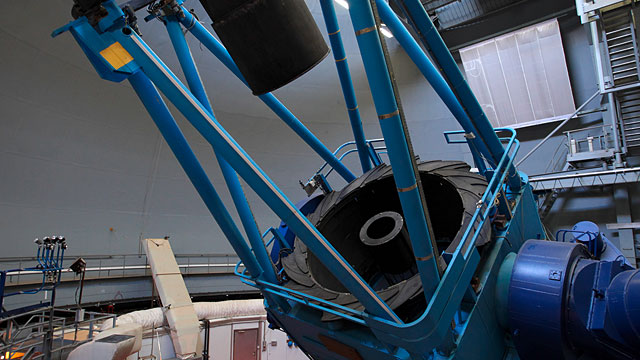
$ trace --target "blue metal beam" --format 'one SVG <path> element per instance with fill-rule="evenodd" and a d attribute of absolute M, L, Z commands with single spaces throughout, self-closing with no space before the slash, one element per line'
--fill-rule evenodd
<path fill-rule="evenodd" d="M 244 193 L 237 175 L 233 169 L 223 157 L 214 149 L 214 153 L 220 165 L 221 170 L 243 226 L 248 239 L 256 256 L 258 262 L 262 268 L 266 280 L 271 282 L 278 283 L 273 265 L 264 245 L 262 238 Z M 168 33 L 190 89 L 193 94 L 208 111 L 213 114 L 212 108 L 205 89 L 200 77 L 195 63 L 190 50 L 183 34 L 182 27 L 174 15 L 164 17 Z"/>
<path fill-rule="evenodd" d="M 493 165 L 497 164 L 505 152 L 504 148 L 477 99 L 462 74 L 458 66 L 424 8 L 420 0 L 397 0 L 406 7 L 408 17 L 412 25 L 418 33 L 421 41 L 425 48 L 432 53 L 435 60 L 441 68 L 444 76 L 449 82 L 453 91 L 457 96 L 472 122 L 477 130 L 476 136 L 482 138 L 493 155 L 491 159 L 487 159 Z M 522 188 L 520 176 L 513 165 L 509 165 L 507 181 L 512 191 L 518 191 Z"/>
<path fill-rule="evenodd" d="M 355 180 L 355 175 L 335 157 L 331 151 L 314 135 L 271 93 L 266 93 L 258 97 L 275 113 L 323 159 L 333 167 L 348 182 Z M 246 85 L 246 81 L 229 54 L 222 44 L 194 18 L 192 14 L 182 7 L 182 12 L 184 16 L 179 18 L 182 24 L 215 56 Z"/>
<path fill-rule="evenodd" d="M 432 235 L 429 231 L 426 214 L 418 187 L 416 176 L 408 145 L 391 81 L 370 3 L 366 0 L 350 1 L 349 11 L 357 39 L 381 128 L 386 144 L 395 182 L 420 275 L 426 300 L 429 301 L 439 283 L 440 278 L 432 243 Z"/>
<path fill-rule="evenodd" d="M 243 261 L 251 276 L 257 278 L 264 272 L 256 260 L 247 244 L 221 199 L 200 164 L 155 86 L 143 72 L 138 71 L 128 77 L 132 86 L 182 167 L 212 215 L 228 239 L 234 250 Z"/>
<path fill-rule="evenodd" d="M 397 40 L 448 108 L 461 125 L 467 134 L 477 134 L 478 132 L 453 92 L 431 61 L 417 43 L 386 1 L 382 0 L 376 0 L 376 5 L 381 19 L 389 28 Z M 493 155 L 488 149 L 482 138 L 474 136 L 468 139 L 474 155 L 474 160 L 481 173 L 484 173 L 485 165 L 481 159 L 476 158 L 478 152 L 485 157 L 491 159 Z"/>
<path fill-rule="evenodd" d="M 348 113 L 357 149 L 363 172 L 364 173 L 371 169 L 371 164 L 367 145 L 353 85 L 348 65 L 347 57 L 344 48 L 336 15 L 333 0 L 319 0 L 322 10 L 332 50 Z"/>
<path fill-rule="evenodd" d="M 203 136 L 209 143 L 217 149 L 239 174 L 270 207 L 301 239 L 308 247 L 335 275 L 343 284 L 360 302 L 370 314 L 398 323 L 403 323 L 388 306 L 337 251 L 281 191 L 250 157 L 202 105 L 146 44 L 130 28 L 124 28 L 122 32 L 116 30 L 111 33 L 149 77 Z M 237 253 L 240 257 L 246 254 Z M 228 215 L 225 208 L 224 213 Z"/>

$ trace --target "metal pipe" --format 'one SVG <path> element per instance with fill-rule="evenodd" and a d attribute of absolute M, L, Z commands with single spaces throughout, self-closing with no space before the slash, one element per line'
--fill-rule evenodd
<path fill-rule="evenodd" d="M 417 174 L 414 169 L 398 106 L 385 59 L 377 28 L 370 3 L 364 0 L 350 2 L 349 11 L 376 109 L 393 171 L 393 175 L 398 193 L 421 279 L 425 296 L 428 302 L 438 286 L 440 277 L 432 244 L 432 237 L 429 231 L 426 214 L 418 187 Z"/>
<path fill-rule="evenodd" d="M 250 244 L 262 269 L 266 280 L 272 282 L 278 282 L 273 265 L 264 245 L 261 235 L 236 173 L 228 163 L 214 148 L 214 153 L 220 165 L 221 170 L 226 183 Z M 189 88 L 194 95 L 200 102 L 206 110 L 213 114 L 212 108 L 202 81 L 199 75 L 198 70 L 182 31 L 182 27 L 175 16 L 168 16 L 164 18 L 168 33 L 188 84 Z"/>
<path fill-rule="evenodd" d="M 615 97 L 613 93 L 608 93 L 607 97 L 609 105 L 609 111 L 611 118 L 611 123 L 613 135 L 614 145 L 614 160 L 615 158 L 614 167 L 622 167 L 621 149 L 620 142 L 620 133 L 618 125 L 618 119 L 619 121 L 618 113 L 619 115 L 616 105 Z"/>
<path fill-rule="evenodd" d="M 203 320 L 204 328 L 204 344 L 202 354 L 202 360 L 209 360 L 210 358 L 209 354 L 210 352 L 210 330 L 211 326 L 210 321 L 209 319 L 205 319 Z"/>
<path fill-rule="evenodd" d="M 86 267 L 85 269 L 83 269 L 80 283 L 79 294 L 77 302 L 78 308 L 82 309 L 82 300 L 84 284 L 86 271 Z"/>
<path fill-rule="evenodd" d="M 263 200 L 301 239 L 316 256 L 320 259 L 371 314 L 398 323 L 403 323 L 397 316 L 353 268 L 281 191 L 264 172 L 221 126 L 213 120 L 213 115 L 207 112 L 171 71 L 143 41 L 132 31 L 121 33 L 114 32 L 114 36 L 133 57 L 145 72 L 200 133 L 209 142 L 215 147 Z M 252 259 L 257 267 L 255 258 L 239 253 L 242 259 Z"/>
<path fill-rule="evenodd" d="M 600 43 L 600 36 L 597 21 L 591 21 L 589 25 L 590 25 L 590 31 L 593 45 L 594 57 L 596 63 L 595 65 L 597 74 L 598 84 L 601 93 L 605 91 L 604 77 L 602 59 Z"/>
<path fill-rule="evenodd" d="M 312 133 L 271 93 L 266 93 L 258 97 L 277 115 L 300 137 L 324 160 L 330 164 L 347 182 L 351 182 L 356 178 L 354 174 L 336 158 L 330 150 Z M 188 30 L 215 56 L 246 85 L 246 81 L 229 54 L 222 44 L 210 33 L 182 6 L 183 17 L 178 17 L 183 25 Z"/>
<path fill-rule="evenodd" d="M 197 159 L 182 132 L 176 123 L 155 86 L 143 72 L 137 71 L 128 78 L 131 84 L 176 157 L 207 207 L 228 239 L 234 250 L 243 261 L 253 278 L 261 275 L 263 271 L 242 236 L 240 232 Z"/>
<path fill-rule="evenodd" d="M 49 256 L 50 249 L 49 248 L 49 243 L 45 241 L 44 245 L 43 258 L 44 268 L 48 268 L 49 266 L 48 260 Z"/>
<path fill-rule="evenodd" d="M 386 1 L 382 0 L 375 0 L 381 20 L 387 25 L 397 40 L 448 108 L 464 129 L 467 134 L 477 134 L 477 130 L 471 121 L 453 92 L 442 76 L 402 23 Z M 472 147 L 472 153 L 479 152 L 486 158 L 491 158 L 492 156 L 482 138 L 476 137 L 468 138 L 469 143 Z M 474 161 L 481 173 L 484 173 L 485 167 L 481 159 L 477 159 L 474 154 Z"/>
<path fill-rule="evenodd" d="M 474 136 L 482 138 L 488 149 L 493 155 L 492 159 L 487 159 L 495 165 L 499 162 L 505 152 L 504 148 L 482 108 L 462 74 L 459 68 L 423 6 L 419 0 L 401 0 L 402 5 L 406 7 L 408 18 L 418 33 L 425 48 L 432 53 L 433 57 L 442 70 L 444 78 L 448 80 L 454 93 L 466 111 L 477 132 Z M 519 191 L 521 187 L 521 179 L 514 166 L 509 166 L 507 181 L 512 191 Z"/>
<path fill-rule="evenodd" d="M 353 85 L 348 65 L 347 57 L 345 52 L 335 11 L 333 0 L 320 0 L 320 2 L 331 46 L 349 117 L 361 165 L 364 174 L 371 169 L 371 164 L 365 136 L 360 115 Z"/>
<path fill-rule="evenodd" d="M 541 146 L 558 131 L 570 120 L 575 117 L 575 115 L 579 112 L 598 95 L 601 93 L 598 89 L 592 96 L 579 107 L 569 116 L 563 121 L 554 129 L 543 139 L 531 150 L 519 160 L 515 165 L 518 166 L 525 160 L 534 152 Z"/>

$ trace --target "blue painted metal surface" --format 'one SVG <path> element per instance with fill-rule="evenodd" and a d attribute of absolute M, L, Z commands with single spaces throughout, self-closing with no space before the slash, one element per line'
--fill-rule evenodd
<path fill-rule="evenodd" d="M 640 319 L 640 277 L 638 271 L 625 264 L 623 260 L 601 261 L 593 259 L 586 246 L 580 243 L 529 240 L 524 245 L 515 262 L 509 287 L 509 319 L 515 344 L 521 359 L 573 359 L 586 352 L 593 358 L 636 359 L 640 351 L 640 332 L 637 324 Z"/>
<path fill-rule="evenodd" d="M 517 358 L 507 336 L 516 327 L 519 334 L 533 334 L 529 337 L 514 336 L 516 345 L 523 350 L 534 335 L 542 337 L 549 347 L 564 352 L 564 338 L 580 334 L 582 340 L 571 339 L 588 347 L 594 337 L 621 344 L 621 352 L 633 350 L 637 337 L 639 276 L 618 259 L 611 261 L 592 260 L 583 245 L 543 242 L 564 248 L 543 249 L 543 257 L 525 251 L 514 260 L 514 255 L 528 239 L 543 239 L 545 235 L 527 177 L 516 172 L 512 161 L 520 145 L 512 129 L 492 129 L 458 70 L 430 21 L 417 8 L 419 1 L 404 0 L 411 21 L 443 70 L 441 75 L 383 2 L 378 3 L 383 18 L 466 130 L 444 133 L 448 143 L 468 143 L 478 167 L 490 180 L 455 251 L 451 254 L 441 277 L 434 261 L 427 221 L 419 194 L 401 119 L 369 1 L 355 0 L 350 3 L 350 11 L 384 137 L 385 148 L 364 140 L 359 119 L 350 114 L 357 149 L 331 153 L 271 93 L 259 97 L 327 162 L 315 175 L 327 176 L 334 169 L 349 182 L 356 178 L 340 161 L 348 154 L 357 151 L 363 161 L 365 145 L 367 163 L 380 164 L 382 152 L 388 154 L 416 256 L 419 260 L 426 307 L 404 323 L 306 217 L 319 204 L 316 197 L 295 206 L 216 120 L 177 21 L 190 31 L 243 82 L 243 78 L 225 48 L 177 1 L 169 3 L 173 12 L 154 14 L 165 20 L 191 90 L 187 88 L 130 27 L 126 17 L 113 0 L 102 3 L 108 13 L 94 28 L 83 16 L 53 33 L 70 31 L 102 78 L 113 81 L 129 80 L 207 206 L 240 257 L 236 270 L 242 281 L 261 290 L 267 300 L 267 311 L 273 326 L 287 329 L 292 340 L 317 359 L 406 359 L 476 359 L 481 345 L 483 359 Z M 157 91 L 161 90 L 231 168 L 226 174 L 237 172 L 282 220 L 281 229 L 270 228 L 261 237 L 248 208 L 242 208 L 241 189 L 234 190 L 234 180 L 228 182 L 253 249 L 249 248 Z M 280 259 L 268 256 L 262 239 L 271 235 L 272 254 L 293 248 L 295 235 L 338 278 L 363 307 L 357 310 L 283 285 L 287 274 L 265 271 Z M 338 36 L 333 5 L 327 0 L 321 0 L 336 59 L 341 61 L 344 50 Z M 356 104 L 346 62 L 337 66 L 347 106 Z M 121 47 L 132 59 L 117 68 L 101 53 L 114 44 Z M 494 238 L 480 249 L 476 244 L 481 228 L 492 223 Z M 554 282 L 537 301 L 527 301 L 543 280 Z M 571 336 L 564 332 L 562 314 L 565 309 L 576 315 L 571 323 Z M 535 304 L 549 308 L 548 312 L 523 312 L 521 307 Z M 337 321 L 322 321 L 323 312 L 336 317 Z M 573 278 L 567 272 L 569 263 L 576 264 Z M 561 297 L 571 291 L 570 303 Z M 541 259 L 544 266 L 533 266 Z M 537 355 L 545 347 L 536 347 Z"/>
<path fill-rule="evenodd" d="M 348 182 L 352 181 L 356 178 L 351 171 L 333 156 L 330 150 L 321 142 L 271 93 L 257 96 L 320 156 L 326 161 Z M 228 52 L 221 43 L 198 22 L 184 7 L 182 9 L 180 21 L 199 41 L 246 85 L 246 81 L 242 75 Z"/>
<path fill-rule="evenodd" d="M 640 353 L 640 270 L 631 270 L 620 273 L 613 278 L 607 290 L 606 295 L 607 308 L 611 317 L 611 321 L 614 325 L 621 341 L 631 348 Z"/>
<path fill-rule="evenodd" d="M 395 37 L 426 79 L 431 85 L 450 111 L 468 134 L 475 134 L 479 132 L 472 123 L 468 115 L 445 80 L 428 57 L 426 55 L 386 1 L 382 0 L 376 0 L 377 9 L 381 19 L 389 28 Z M 473 151 L 474 154 L 480 153 L 485 157 L 490 158 L 493 156 L 480 137 L 470 137 L 469 144 L 477 151 Z M 483 160 L 477 159 L 475 164 L 483 175 L 486 167 Z"/>
<path fill-rule="evenodd" d="M 561 229 L 556 234 L 556 240 L 562 242 L 578 242 L 584 244 L 595 258 L 599 260 L 614 261 L 622 259 L 628 266 L 632 266 L 622 253 L 604 234 L 600 232 L 599 227 L 594 223 L 590 221 L 581 221 L 573 226 L 571 230 Z"/>
<path fill-rule="evenodd" d="M 481 139 L 492 154 L 492 158 L 487 158 L 490 164 L 498 162 L 505 151 L 492 129 L 491 125 L 480 105 L 463 76 L 458 66 L 432 22 L 420 0 L 396 0 L 406 11 L 409 22 L 418 34 L 422 43 L 431 54 L 442 70 L 443 75 L 467 112 L 477 132 L 473 134 Z M 508 183 L 513 191 L 518 191 L 521 186 L 521 178 L 512 164 L 509 168 Z"/>
<path fill-rule="evenodd" d="M 274 234 L 274 237 L 282 240 L 275 243 L 271 250 L 270 254 L 273 262 L 277 261 L 280 249 L 284 248 L 293 249 L 295 237 L 295 234 L 285 222 L 281 222 L 277 230 L 275 230 L 278 235 Z M 314 194 L 296 203 L 296 206 L 303 215 L 307 216 L 316 210 L 317 206 L 324 197 L 324 194 Z"/>
<path fill-rule="evenodd" d="M 408 231 L 426 299 L 430 299 L 439 283 L 440 277 L 437 261 L 439 255 L 434 253 L 433 244 L 435 240 L 428 225 L 427 211 L 424 207 L 414 170 L 413 161 L 400 116 L 399 111 L 371 6 L 368 1 L 355 1 L 350 4 L 349 11 L 372 94 L 381 129 L 384 136 L 390 163 L 394 172 L 394 179 Z"/>
<path fill-rule="evenodd" d="M 371 169 L 371 163 L 369 159 L 369 153 L 366 144 L 366 140 L 364 132 L 353 85 L 348 65 L 347 57 L 345 52 L 335 11 L 333 0 L 320 0 L 320 2 L 332 50 L 346 105 L 363 173 L 365 173 Z"/>
<path fill-rule="evenodd" d="M 91 28 L 87 22 L 71 22 L 87 32 L 98 32 L 103 39 L 103 43 L 112 44 L 116 42 L 122 46 L 133 59 L 127 64 L 135 62 L 153 82 L 176 106 L 192 124 L 224 157 L 281 219 L 286 222 L 317 256 L 338 274 L 346 287 L 354 294 L 370 313 L 394 321 L 399 321 L 394 313 L 375 293 L 331 245 L 295 207 L 249 156 L 215 120 L 214 116 L 208 112 L 171 71 L 139 37 L 126 24 L 123 13 L 114 2 L 109 1 L 102 3 L 109 15 L 100 21 L 96 29 Z M 240 258 L 249 260 L 245 254 L 239 254 Z"/>
<path fill-rule="evenodd" d="M 246 260 L 245 265 L 252 277 L 260 277 L 263 271 L 256 258 L 252 256 L 251 251 L 241 233 L 195 155 L 156 88 L 143 72 L 138 71 L 129 77 L 129 81 L 174 154 L 193 185 L 239 257 Z"/>
<path fill-rule="evenodd" d="M 261 235 L 254 218 L 237 175 L 233 169 L 222 156 L 217 153 L 214 147 L 214 153 L 219 164 L 224 178 L 253 251 L 267 281 L 276 282 L 277 280 L 273 267 L 263 243 Z M 166 25 L 168 33 L 190 89 L 193 94 L 200 102 L 206 110 L 213 114 L 213 110 L 200 77 L 195 63 L 190 50 L 184 36 L 183 30 L 178 19 L 174 16 L 165 16 L 163 19 Z"/>

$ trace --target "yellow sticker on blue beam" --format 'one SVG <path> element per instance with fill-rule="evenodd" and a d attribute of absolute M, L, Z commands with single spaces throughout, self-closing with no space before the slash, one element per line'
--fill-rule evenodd
<path fill-rule="evenodd" d="M 134 60 L 132 56 L 127 52 L 119 42 L 115 42 L 108 47 L 101 51 L 100 50 L 100 54 L 113 68 L 117 70 L 126 65 L 130 62 Z"/>

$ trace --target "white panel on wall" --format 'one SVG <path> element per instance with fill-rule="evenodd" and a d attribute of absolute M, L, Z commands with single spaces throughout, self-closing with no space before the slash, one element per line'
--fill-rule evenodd
<path fill-rule="evenodd" d="M 460 54 L 467 79 L 487 116 L 494 127 L 524 127 L 563 119 L 575 111 L 575 107 L 557 18 L 534 25 L 461 49 Z"/>

